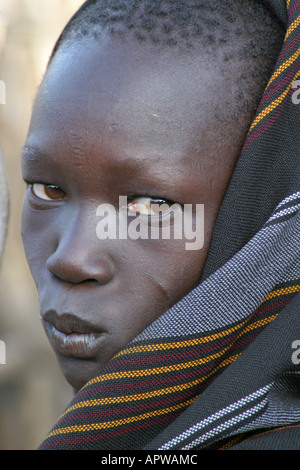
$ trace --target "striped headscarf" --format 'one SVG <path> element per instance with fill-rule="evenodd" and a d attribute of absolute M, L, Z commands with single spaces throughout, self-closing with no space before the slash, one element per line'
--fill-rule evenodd
<path fill-rule="evenodd" d="M 250 129 L 218 217 L 202 281 L 200 285 L 153 323 L 116 356 L 77 393 L 67 409 L 41 445 L 39 449 L 83 449 L 122 450 L 139 449 L 158 450 L 239 449 L 300 449 L 300 160 L 299 156 L 300 100 L 296 81 L 300 79 L 300 0 L 270 0 L 266 2 L 287 28 L 282 49 Z"/>

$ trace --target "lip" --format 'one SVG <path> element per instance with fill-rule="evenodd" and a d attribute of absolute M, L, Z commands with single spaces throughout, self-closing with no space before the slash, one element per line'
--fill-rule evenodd
<path fill-rule="evenodd" d="M 93 325 L 80 319 L 76 316 L 68 313 L 58 314 L 53 311 L 48 311 L 42 318 L 49 340 L 53 348 L 58 352 L 66 356 L 76 358 L 90 359 L 95 358 L 105 338 L 105 332 L 98 329 Z"/>

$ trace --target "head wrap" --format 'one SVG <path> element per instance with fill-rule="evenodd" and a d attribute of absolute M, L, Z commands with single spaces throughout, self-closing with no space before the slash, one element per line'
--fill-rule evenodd
<path fill-rule="evenodd" d="M 300 77 L 300 0 L 270 0 L 266 3 L 287 27 L 282 49 L 251 126 L 218 217 L 209 254 L 201 284 L 146 329 L 115 357 L 77 393 L 67 409 L 41 445 L 40 449 L 140 449 L 159 450 L 238 449 L 300 449 L 300 169 L 299 146 L 300 111 L 296 82 Z"/>

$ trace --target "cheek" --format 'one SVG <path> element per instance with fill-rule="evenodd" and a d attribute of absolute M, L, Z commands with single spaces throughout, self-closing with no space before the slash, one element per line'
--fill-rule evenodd
<path fill-rule="evenodd" d="M 180 258 L 178 256 L 176 269 L 172 271 L 172 279 L 170 279 L 173 293 L 173 297 L 177 303 L 180 299 L 184 296 L 198 285 L 201 277 L 205 262 L 206 258 L 207 251 L 203 247 L 202 249 L 190 251 L 191 250 L 185 250 Z"/>
<path fill-rule="evenodd" d="M 149 250 L 145 257 L 145 251 L 142 251 L 143 255 L 136 258 L 135 267 L 131 266 L 132 272 L 135 272 L 135 277 L 137 284 L 143 284 L 144 291 L 147 298 L 149 292 L 149 305 L 157 307 L 160 302 L 163 311 L 170 308 L 190 291 L 197 286 L 200 280 L 207 254 L 207 249 L 204 247 L 198 250 L 186 250 L 185 241 L 169 240 L 162 243 L 158 243 Z"/>
<path fill-rule="evenodd" d="M 41 267 L 45 265 L 45 261 L 51 252 L 51 246 L 54 245 L 52 241 L 54 237 L 51 228 L 51 222 L 45 219 L 45 214 L 41 214 L 37 211 L 35 211 L 31 208 L 26 199 L 23 206 L 21 222 L 21 232 L 23 244 L 27 261 L 35 281 L 40 274 Z"/>
<path fill-rule="evenodd" d="M 211 212 L 204 213 L 202 211 L 192 229 L 186 230 L 184 227 L 184 233 L 189 236 L 180 240 L 169 240 L 165 242 L 165 247 L 158 252 L 157 261 L 155 268 L 161 271 L 164 278 L 165 284 L 168 288 L 174 304 L 199 284 L 206 260 L 208 252 L 215 218 L 215 214 Z M 205 220 L 202 219 L 205 213 Z"/>

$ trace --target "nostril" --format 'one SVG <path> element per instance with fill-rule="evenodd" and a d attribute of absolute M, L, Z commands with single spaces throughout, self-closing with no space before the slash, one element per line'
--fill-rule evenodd
<path fill-rule="evenodd" d="M 112 264 L 105 258 L 98 259 L 95 257 L 91 258 L 84 257 L 80 254 L 76 257 L 60 256 L 57 252 L 52 255 L 49 258 L 46 265 L 48 270 L 56 277 L 63 281 L 74 284 L 86 282 L 104 285 L 110 282 L 114 275 L 114 270 Z"/>

